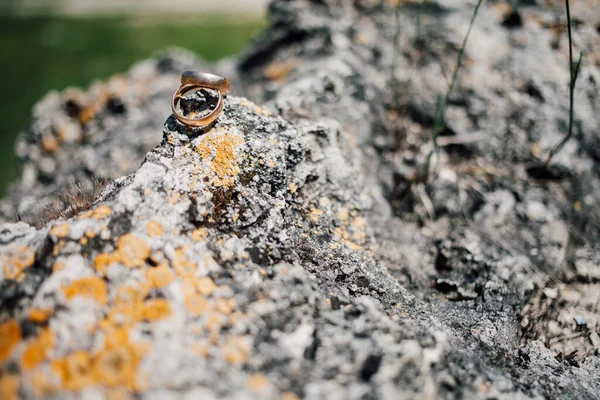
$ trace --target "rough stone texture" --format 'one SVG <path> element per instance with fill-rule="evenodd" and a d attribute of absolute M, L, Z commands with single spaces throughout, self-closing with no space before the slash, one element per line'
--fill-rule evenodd
<path fill-rule="evenodd" d="M 66 221 L 55 221 L 38 230 L 22 222 L 0 226 L 1 390 L 30 398 L 40 395 L 57 397 L 138 395 L 147 398 L 507 398 L 597 398 L 600 388 L 598 207 L 599 62 L 598 10 L 587 2 L 573 4 L 575 46 L 588 50 L 578 82 L 575 137 L 547 168 L 535 160 L 563 136 L 567 119 L 567 50 L 562 6 L 495 2 L 482 6 L 467 49 L 467 61 L 448 111 L 448 125 L 440 139 L 441 151 L 427 177 L 424 162 L 433 147 L 430 138 L 436 96 L 445 86 L 442 70 L 449 75 L 474 4 L 461 1 L 424 3 L 420 42 L 414 43 L 418 4 L 403 5 L 397 27 L 392 6 L 375 1 L 278 1 L 271 4 L 272 27 L 235 61 L 214 68 L 234 78 L 236 92 L 254 100 L 231 96 L 215 128 L 203 136 L 167 119 L 161 144 L 145 155 L 142 165 L 126 177 L 114 165 L 121 151 L 131 163 L 147 151 L 133 137 L 153 139 L 157 115 L 168 109 L 167 80 L 174 81 L 178 70 L 198 62 L 178 53 L 163 57 L 169 72 L 147 78 L 154 97 L 132 88 L 126 92 L 146 107 L 130 104 L 123 114 L 97 110 L 90 119 L 58 112 L 68 106 L 69 93 L 40 102 L 32 127 L 20 146 L 29 146 L 22 179 L 4 202 L 4 210 L 35 216 L 36 210 L 23 202 L 26 195 L 46 199 L 80 176 L 114 178 L 92 208 Z M 44 131 L 58 119 L 89 127 L 90 144 L 60 146 L 51 154 L 58 175 L 43 175 Z M 103 170 L 83 172 L 72 160 L 87 151 Z M 161 61 L 140 63 L 154 72 Z M 398 52 L 391 44 L 400 28 Z M 135 68 L 124 81 L 137 82 Z"/>

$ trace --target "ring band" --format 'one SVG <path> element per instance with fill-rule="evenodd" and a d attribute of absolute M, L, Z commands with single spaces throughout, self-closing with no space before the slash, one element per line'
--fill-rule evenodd
<path fill-rule="evenodd" d="M 172 97 L 171 106 L 174 116 L 183 124 L 191 127 L 204 128 L 210 125 L 217 119 L 223 108 L 224 104 L 223 99 L 223 95 L 228 93 L 230 88 L 230 84 L 228 79 L 213 74 L 190 71 L 186 71 L 182 74 L 180 87 Z M 196 119 L 184 117 L 178 109 L 179 103 L 184 94 L 195 89 L 195 90 L 206 89 L 215 90 L 218 95 L 218 102 L 216 108 L 209 114 L 204 117 Z"/>

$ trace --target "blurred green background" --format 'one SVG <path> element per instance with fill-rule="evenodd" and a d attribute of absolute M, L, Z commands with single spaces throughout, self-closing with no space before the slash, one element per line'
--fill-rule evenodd
<path fill-rule="evenodd" d="M 96 79 L 104 79 L 115 73 L 126 71 L 133 63 L 169 46 L 180 46 L 195 52 L 207 60 L 212 61 L 234 54 L 241 50 L 253 35 L 257 34 L 266 25 L 262 14 L 240 16 L 224 13 L 193 15 L 165 15 L 161 12 L 130 13 L 126 15 L 114 16 L 88 14 L 75 16 L 52 13 L 25 16 L 4 11 L 0 18 L 0 86 L 3 97 L 0 108 L 0 196 L 6 192 L 8 183 L 17 177 L 18 169 L 14 153 L 15 141 L 18 135 L 28 124 L 32 106 L 48 91 L 56 89 L 61 90 L 69 86 L 86 86 Z"/>

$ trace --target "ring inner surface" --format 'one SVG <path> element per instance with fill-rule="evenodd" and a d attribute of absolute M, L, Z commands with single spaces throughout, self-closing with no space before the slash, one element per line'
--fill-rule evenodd
<path fill-rule="evenodd" d="M 219 100 L 219 93 L 215 90 L 204 87 L 193 87 L 181 93 L 175 105 L 179 114 L 185 118 L 194 119 L 200 119 L 206 117 L 217 108 Z"/>

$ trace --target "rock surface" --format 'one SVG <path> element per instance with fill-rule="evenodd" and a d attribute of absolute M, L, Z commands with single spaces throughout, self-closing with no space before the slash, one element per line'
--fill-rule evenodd
<path fill-rule="evenodd" d="M 157 133 L 180 70 L 203 65 L 185 53 L 177 52 L 138 65 L 122 79 L 120 96 L 109 95 L 115 82 L 93 88 L 87 93 L 50 95 L 35 110 L 32 126 L 19 145 L 24 175 L 3 203 L 4 215 L 36 219 L 36 203 L 47 204 L 72 181 L 104 177 L 112 180 L 92 206 L 69 219 L 54 221 L 36 229 L 23 222 L 0 226 L 0 393 L 24 397 L 137 396 L 148 398 L 507 398 L 596 398 L 600 390 L 599 328 L 598 167 L 599 57 L 598 10 L 584 1 L 573 4 L 575 47 L 587 49 L 577 90 L 576 136 L 547 168 L 536 160 L 563 136 L 568 113 L 566 40 L 562 7 L 496 2 L 482 7 L 466 51 L 467 61 L 450 106 L 440 152 L 427 176 L 423 164 L 433 148 L 430 137 L 436 97 L 445 87 L 442 71 L 449 75 L 474 4 L 466 1 L 424 2 L 420 36 L 415 42 L 419 4 L 405 4 L 395 19 L 393 6 L 375 1 L 278 1 L 271 3 L 272 27 L 237 59 L 214 67 L 234 80 L 236 92 L 254 100 L 230 96 L 215 128 L 204 135 L 184 128 L 171 117 L 166 121 L 161 145 Z"/>

